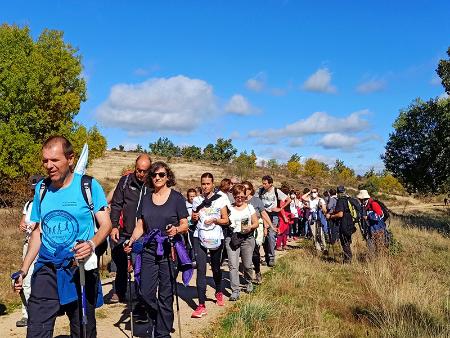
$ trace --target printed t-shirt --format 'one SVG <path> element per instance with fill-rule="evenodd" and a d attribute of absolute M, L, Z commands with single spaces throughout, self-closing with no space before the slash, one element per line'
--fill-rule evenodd
<path fill-rule="evenodd" d="M 161 205 L 156 205 L 152 199 L 153 191 L 148 191 L 144 196 L 137 212 L 137 217 L 143 220 L 146 231 L 147 232 L 154 229 L 158 229 L 165 233 L 167 225 L 178 225 L 180 220 L 189 216 L 186 206 L 185 198 L 180 193 L 171 189 L 167 201 Z"/>
<path fill-rule="evenodd" d="M 232 207 L 231 212 L 229 217 L 231 222 L 230 226 L 233 230 L 233 232 L 242 232 L 240 231 L 246 228 L 251 227 L 252 223 L 251 222 L 251 216 L 256 213 L 254 208 L 251 204 L 247 204 L 247 207 L 241 210 L 237 209 L 236 207 Z"/>
<path fill-rule="evenodd" d="M 66 248 L 75 246 L 76 240 L 88 240 L 94 237 L 95 227 L 90 210 L 82 195 L 81 178 L 83 176 L 74 172 L 72 182 L 66 187 L 55 189 L 51 184 L 48 188 L 42 202 L 40 202 L 40 184 L 36 185 L 31 216 L 31 222 L 41 222 L 42 244 L 50 253 L 55 253 L 56 249 L 61 247 Z M 91 191 L 94 208 L 94 214 L 104 207 L 108 206 L 104 191 L 98 182 L 94 179 L 92 179 Z"/>
<path fill-rule="evenodd" d="M 217 193 L 221 196 L 212 202 L 210 207 L 204 207 L 199 211 L 199 219 L 197 223 L 196 229 L 193 235 L 194 237 L 198 237 L 198 229 L 210 229 L 214 226 L 219 226 L 221 235 L 220 234 L 220 239 L 224 239 L 222 228 L 220 225 L 211 224 L 207 225 L 204 224 L 205 220 L 214 219 L 212 218 L 221 219 L 221 209 L 224 207 L 228 207 L 229 204 L 231 209 L 230 200 L 224 195 Z M 193 201 L 193 211 L 203 202 L 204 198 L 202 195 L 195 197 Z"/>
<path fill-rule="evenodd" d="M 297 200 L 295 199 L 290 202 L 290 211 L 292 214 L 294 218 L 298 218 L 299 216 L 297 206 Z"/>
<path fill-rule="evenodd" d="M 277 208 L 277 200 L 275 192 L 275 187 L 273 187 L 267 191 L 264 190 L 261 196 L 262 201 L 267 212 L 271 212 L 272 208 Z M 285 193 L 284 193 L 279 189 L 277 189 L 278 201 L 282 201 L 286 200 L 287 196 Z"/>

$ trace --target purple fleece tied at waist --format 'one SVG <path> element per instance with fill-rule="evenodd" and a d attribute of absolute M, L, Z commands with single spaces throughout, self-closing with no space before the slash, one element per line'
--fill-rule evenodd
<path fill-rule="evenodd" d="M 140 286 L 140 277 L 142 265 L 142 253 L 145 246 L 150 242 L 155 241 L 157 245 L 156 253 L 159 257 L 164 255 L 164 248 L 163 246 L 164 242 L 170 239 L 158 229 L 154 229 L 144 235 L 143 240 L 133 243 L 133 247 L 132 251 L 136 253 L 134 273 L 136 283 Z M 182 241 L 180 236 L 178 235 L 173 238 L 175 250 L 181 267 L 183 284 L 187 287 L 193 275 L 192 262 Z M 168 259 L 172 259 L 169 256 Z"/>

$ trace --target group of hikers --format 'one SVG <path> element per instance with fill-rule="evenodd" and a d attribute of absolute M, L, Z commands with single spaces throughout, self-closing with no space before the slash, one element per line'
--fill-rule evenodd
<path fill-rule="evenodd" d="M 343 263 L 350 263 L 352 259 L 351 241 L 358 224 L 372 254 L 380 254 L 385 250 L 388 237 L 386 222 L 389 213 L 383 204 L 373 199 L 366 190 L 360 190 L 356 198 L 348 196 L 343 186 L 327 190 L 320 196 L 318 188 L 306 189 L 301 192 L 284 187 L 274 187 L 272 176 L 262 176 L 262 187 L 256 187 L 249 181 L 239 182 L 237 178 L 223 179 L 217 187 L 212 173 L 205 172 L 200 177 L 200 187 L 187 189 L 186 196 L 172 188 L 176 185 L 175 176 L 169 165 L 160 161 L 153 163 L 147 154 L 138 155 L 133 172 L 122 176 L 113 191 L 107 197 L 96 179 L 75 170 L 73 145 L 63 136 L 55 136 L 48 139 L 42 146 L 42 161 L 48 178 L 33 177 L 31 182 L 33 197 L 24 207 L 20 228 L 26 235 L 22 268 L 12 276 L 14 288 L 23 297 L 23 318 L 17 322 L 17 326 L 27 326 L 27 337 L 52 337 L 56 317 L 64 313 L 69 317 L 71 337 L 97 337 L 95 309 L 103 304 L 102 289 L 98 270 L 99 258 L 110 245 L 116 275 L 110 303 L 128 302 L 131 310 L 131 334 L 135 323 L 148 323 L 148 337 L 169 337 L 174 331 L 174 295 L 178 308 L 177 274 L 181 274 L 183 285 L 188 285 L 195 269 L 198 301 L 191 317 L 200 318 L 206 315 L 207 266 L 208 262 L 212 272 L 217 306 L 225 305 L 222 266 L 228 264 L 231 293 L 227 301 L 238 301 L 241 292 L 251 293 L 256 285 L 262 282 L 261 265 L 275 266 L 276 250 L 286 250 L 289 242 L 303 238 L 312 240 L 316 249 L 326 255 L 336 242 L 340 242 L 343 252 Z M 131 271 L 134 275 L 134 286 L 132 291 Z M 240 262 L 243 268 L 241 284 Z"/>

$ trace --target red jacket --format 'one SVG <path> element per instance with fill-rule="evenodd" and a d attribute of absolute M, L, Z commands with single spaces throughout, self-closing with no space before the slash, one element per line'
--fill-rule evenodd
<path fill-rule="evenodd" d="M 371 198 L 370 198 L 366 207 L 366 210 L 369 211 L 374 211 L 377 215 L 381 217 L 383 216 L 383 212 L 381 206 Z"/>

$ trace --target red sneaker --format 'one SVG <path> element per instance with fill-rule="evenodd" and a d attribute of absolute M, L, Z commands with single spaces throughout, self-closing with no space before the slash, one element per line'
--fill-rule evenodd
<path fill-rule="evenodd" d="M 218 292 L 215 294 L 216 300 L 216 302 L 218 306 L 224 306 L 223 294 L 222 292 Z"/>
<path fill-rule="evenodd" d="M 192 312 L 191 318 L 202 318 L 203 315 L 207 315 L 207 313 L 206 308 L 204 304 L 200 304 L 193 313 Z"/>

